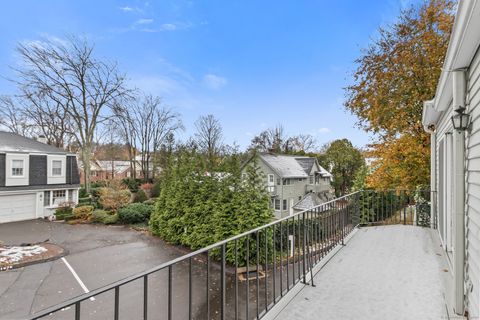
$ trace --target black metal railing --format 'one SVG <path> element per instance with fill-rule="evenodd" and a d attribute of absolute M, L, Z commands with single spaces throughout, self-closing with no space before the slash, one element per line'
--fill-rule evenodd
<path fill-rule="evenodd" d="M 260 319 L 299 282 L 314 284 L 313 269 L 334 247 L 344 244 L 346 238 L 354 228 L 360 225 L 403 224 L 431 225 L 428 207 L 431 194 L 427 191 L 367 191 L 355 192 L 307 210 L 276 221 L 164 263 L 154 268 L 81 295 L 35 314 L 31 319 L 170 319 Z"/>

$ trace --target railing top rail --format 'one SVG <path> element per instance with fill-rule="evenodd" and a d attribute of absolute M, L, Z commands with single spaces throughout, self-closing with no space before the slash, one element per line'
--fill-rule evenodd
<path fill-rule="evenodd" d="M 326 202 L 314 207 L 274 221 L 256 228 L 242 233 L 187 254 L 161 264 L 152 268 L 131 276 L 125 278 L 104 286 L 70 299 L 54 306 L 47 308 L 32 316 L 30 319 L 38 319 L 65 308 L 116 288 L 149 275 L 158 271 L 162 270 L 198 255 L 223 246 L 230 242 L 240 239 L 249 235 L 254 234 L 265 229 L 296 217 L 313 210 L 317 209 L 353 196 L 364 191 L 360 190 L 355 192 L 354 192 Z"/>

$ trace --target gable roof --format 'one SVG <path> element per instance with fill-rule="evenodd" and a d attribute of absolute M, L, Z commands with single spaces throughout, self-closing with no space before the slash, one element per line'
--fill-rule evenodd
<path fill-rule="evenodd" d="M 331 173 L 318 164 L 318 162 L 316 158 L 304 156 L 298 156 L 284 155 L 269 153 L 262 153 L 258 155 L 266 164 L 282 178 L 307 178 L 312 171 L 313 166 L 316 164 L 319 169 L 318 173 L 323 177 L 332 177 Z"/>
<path fill-rule="evenodd" d="M 24 137 L 15 133 L 0 131 L 0 152 L 11 152 L 34 153 L 63 154 L 70 154 L 70 153 L 56 147 L 37 141 L 33 139 Z"/>
<path fill-rule="evenodd" d="M 311 208 L 319 206 L 331 200 L 333 200 L 333 195 L 328 192 L 324 192 L 318 193 L 310 192 L 303 196 L 301 200 L 296 203 L 293 207 L 295 210 L 299 210 L 302 211 L 311 209 Z M 324 208 L 325 211 L 328 208 Z"/>
<path fill-rule="evenodd" d="M 307 178 L 308 176 L 301 164 L 297 161 L 296 157 L 292 156 L 273 154 L 269 153 L 265 153 L 258 156 L 281 177 L 284 178 Z"/>
<path fill-rule="evenodd" d="M 315 163 L 315 158 L 303 157 L 301 158 L 296 158 L 297 161 L 302 167 L 306 173 L 308 175 L 309 175 L 311 171 L 313 166 Z"/>

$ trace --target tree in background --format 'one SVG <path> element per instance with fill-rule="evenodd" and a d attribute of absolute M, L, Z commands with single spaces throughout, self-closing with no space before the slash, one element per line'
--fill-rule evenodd
<path fill-rule="evenodd" d="M 421 121 L 423 101 L 433 98 L 448 44 L 453 21 L 454 2 L 447 0 L 431 0 L 416 7 L 402 12 L 396 23 L 389 27 L 380 29 L 378 38 L 365 50 L 363 56 L 356 60 L 358 67 L 354 74 L 354 83 L 346 88 L 347 101 L 344 106 L 359 118 L 359 127 L 376 134 L 377 142 L 373 144 L 368 156 L 375 159 L 372 165 L 374 169 L 367 179 L 367 185 L 376 188 L 408 188 L 413 190 L 418 185 L 426 185 L 429 181 L 429 135 L 424 132 Z"/>
<path fill-rule="evenodd" d="M 223 147 L 223 129 L 219 120 L 212 115 L 208 115 L 206 116 L 202 116 L 195 122 L 196 132 L 194 135 L 194 141 L 201 151 L 205 154 L 208 161 L 209 166 L 213 167 L 215 164 L 220 154 Z"/>
<path fill-rule="evenodd" d="M 250 149 L 254 149 L 263 152 L 270 152 L 290 154 L 295 154 L 312 152 L 316 147 L 316 142 L 314 136 L 307 134 L 302 134 L 295 136 L 289 136 L 286 134 L 283 126 L 280 124 L 272 128 L 265 130 L 260 133 L 252 139 Z"/>
<path fill-rule="evenodd" d="M 157 158 L 162 144 L 173 134 L 177 131 L 183 129 L 183 125 L 180 118 L 180 115 L 169 108 L 164 106 L 160 97 L 149 95 L 142 95 L 121 104 L 117 104 L 114 108 L 115 120 L 129 145 L 131 162 L 135 162 L 135 151 L 139 149 L 141 158 L 141 169 L 144 179 L 154 178 L 158 162 Z"/>
<path fill-rule="evenodd" d="M 108 63 L 94 57 L 93 52 L 94 47 L 84 39 L 71 38 L 66 42 L 55 41 L 20 43 L 17 47 L 17 51 L 22 61 L 22 65 L 16 70 L 19 77 L 18 83 L 23 88 L 35 88 L 35 92 L 41 94 L 51 100 L 58 103 L 68 115 L 71 122 L 72 133 L 81 150 L 81 159 L 84 164 L 85 176 L 85 187 L 88 193 L 90 186 L 90 162 L 92 154 L 92 145 L 97 127 L 106 120 L 105 109 L 112 107 L 119 101 L 132 92 L 126 88 L 125 76 L 119 73 L 115 63 Z"/>
<path fill-rule="evenodd" d="M 323 156 L 319 162 L 323 166 L 333 174 L 333 187 L 335 188 L 335 192 L 337 196 L 345 195 L 347 192 L 351 191 L 354 184 L 355 177 L 358 171 L 365 165 L 365 161 L 361 152 L 356 148 L 352 144 L 348 139 L 338 139 L 324 146 L 324 151 Z"/>
<path fill-rule="evenodd" d="M 30 136 L 31 127 L 28 120 L 25 116 L 24 112 L 18 106 L 18 104 L 11 96 L 3 95 L 0 98 L 0 126 L 9 131 L 23 136 Z"/>

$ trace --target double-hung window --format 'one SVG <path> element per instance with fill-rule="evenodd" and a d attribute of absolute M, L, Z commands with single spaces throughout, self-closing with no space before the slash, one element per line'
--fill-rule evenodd
<path fill-rule="evenodd" d="M 52 202 L 57 205 L 66 201 L 66 190 L 54 190 L 52 193 Z"/>
<path fill-rule="evenodd" d="M 52 176 L 61 176 L 62 174 L 62 161 L 60 160 L 53 160 L 52 163 Z"/>
<path fill-rule="evenodd" d="M 24 160 L 12 160 L 12 164 L 11 168 L 12 172 L 11 172 L 13 177 L 22 177 L 24 174 Z"/>
<path fill-rule="evenodd" d="M 274 206 L 275 210 L 280 210 L 280 199 L 275 199 Z"/>

